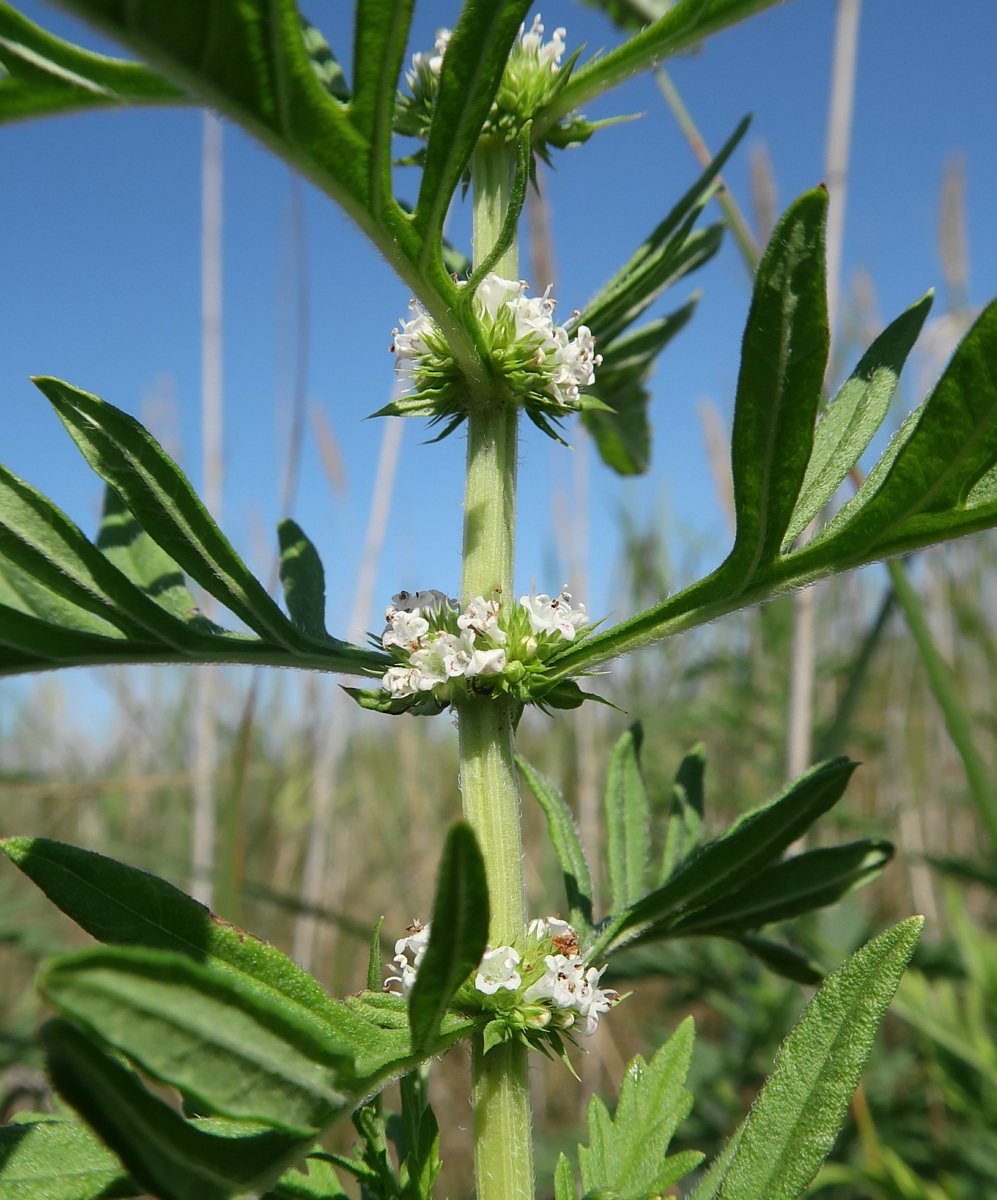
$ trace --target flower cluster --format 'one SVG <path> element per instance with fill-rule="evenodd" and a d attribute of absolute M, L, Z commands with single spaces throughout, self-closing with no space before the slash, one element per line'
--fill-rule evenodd
<path fill-rule="evenodd" d="M 566 588 L 557 596 L 526 594 L 507 617 L 498 598 L 476 597 L 462 610 L 441 591 L 399 592 L 385 611 L 387 623 L 379 641 L 396 661 L 382 676 L 382 687 L 393 702 L 413 697 L 431 699 L 440 709 L 469 691 L 506 691 L 526 701 L 530 698 L 536 674 L 543 671 L 545 661 L 557 647 L 573 640 L 589 623 L 584 604 L 574 605 Z"/>
<path fill-rule="evenodd" d="M 512 946 L 488 947 L 474 976 L 473 988 L 481 1006 L 494 1014 L 508 1031 L 568 1031 L 588 1037 L 595 1033 L 601 1016 L 621 1000 L 616 991 L 599 987 L 604 969 L 586 965 L 576 931 L 566 922 L 554 916 L 534 920 L 528 928 L 522 949 Z M 396 942 L 393 962 L 398 973 L 386 976 L 385 990 L 409 996 L 428 943 L 430 925 L 414 920 L 408 928 L 408 935 Z"/>
<path fill-rule="evenodd" d="M 560 27 L 554 30 L 549 41 L 542 40 L 546 30 L 538 13 L 529 30 L 522 26 L 513 45 L 502 81 L 483 131 L 484 136 L 499 136 L 514 140 L 519 130 L 567 82 L 574 60 L 561 66 L 566 44 L 566 30 Z M 451 30 L 441 29 L 437 31 L 433 53 L 416 52 L 406 76 L 409 92 L 397 95 L 395 129 L 404 135 L 423 138 L 428 136 L 441 67 L 451 38 Z M 558 129 L 557 144 L 562 144 L 563 129 Z"/>
<path fill-rule="evenodd" d="M 548 288 L 542 296 L 528 298 L 526 282 L 506 279 L 494 273 L 485 276 L 471 299 L 495 377 L 503 382 L 508 393 L 546 433 L 556 437 L 548 419 L 558 422 L 571 412 L 589 408 L 606 408 L 598 399 L 582 392 L 595 383 L 595 371 L 603 359 L 595 351 L 595 340 L 588 326 L 574 323 L 579 314 L 574 312 L 572 323 L 554 324 L 555 303 Z M 393 331 L 392 351 L 396 354 L 396 370 L 408 384 L 407 394 L 380 413 L 429 417 L 434 421 L 449 420 L 448 433 L 467 416 L 468 400 L 464 379 L 439 328 L 414 298 L 409 305 L 410 316 Z"/>

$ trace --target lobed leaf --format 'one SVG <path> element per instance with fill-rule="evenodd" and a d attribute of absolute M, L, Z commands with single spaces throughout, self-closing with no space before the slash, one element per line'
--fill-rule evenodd
<path fill-rule="evenodd" d="M 530 0 L 508 0 L 500 5 L 488 0 L 466 0 L 456 23 L 443 60 L 424 159 L 423 172 L 414 213 L 414 226 L 423 239 L 423 262 L 436 249 L 450 201 L 469 164 L 502 79 L 510 49 L 530 7 Z"/>
<path fill-rule="evenodd" d="M 556 787 L 521 755 L 516 755 L 516 765 L 545 813 L 552 845 L 561 865 L 569 908 L 570 922 L 582 935 L 593 927 L 592 899 L 592 882 L 588 863 L 580 835 L 571 810 Z"/>
<path fill-rule="evenodd" d="M 23 119 L 105 107 L 119 107 L 125 105 L 182 104 L 191 102 L 185 93 L 144 65 L 93 53 L 55 36 L 29 20 L 4 0 L 0 0 L 0 123 Z"/>
<path fill-rule="evenodd" d="M 704 1156 L 693 1150 L 667 1157 L 667 1148 L 680 1122 L 691 1112 L 693 1095 L 684 1087 L 692 1053 L 694 1035 L 692 1018 L 686 1018 L 665 1045 L 658 1050 L 648 1065 L 639 1054 L 627 1065 L 615 1114 L 611 1119 L 603 1102 L 594 1095 L 590 1100 L 587 1113 L 589 1146 L 578 1146 L 583 1192 L 589 1196 L 599 1190 L 620 1200 L 639 1200 L 658 1195 L 696 1168 Z"/>
<path fill-rule="evenodd" d="M 666 936 L 681 919 L 748 884 L 841 797 L 856 764 L 842 757 L 810 769 L 776 798 L 743 815 L 722 835 L 705 845 L 671 876 L 667 883 L 615 916 L 601 931 L 587 954 L 592 959 L 602 958 L 629 943 Z"/>
<path fill-rule="evenodd" d="M 732 467 L 737 530 L 733 549 L 724 567 L 734 578 L 734 587 L 744 588 L 760 566 L 770 564 L 779 554 L 811 456 L 815 422 L 827 360 L 829 339 L 824 236 L 828 193 L 820 187 L 800 197 L 780 220 L 759 266 L 743 342 L 732 433 Z"/>
<path fill-rule="evenodd" d="M 858 462 L 887 415 L 905 362 L 922 328 L 933 301 L 933 292 L 929 292 L 889 325 L 872 343 L 817 425 L 811 457 L 782 547 L 784 553 L 831 499 L 838 487 Z"/>
<path fill-rule="evenodd" d="M 643 739 L 642 726 L 637 722 L 619 738 L 611 753 L 608 771 L 605 798 L 607 841 L 607 860 L 613 912 L 617 912 L 637 902 L 644 893 L 650 837 L 648 801 L 640 764 L 640 751 Z"/>
<path fill-rule="evenodd" d="M 803 1194 L 834 1142 L 883 1015 L 897 987 L 920 934 L 924 918 L 911 917 L 869 942 L 826 979 L 779 1051 L 773 1071 L 753 1107 L 717 1189 L 709 1193 L 719 1200 L 794 1200 Z"/>
<path fill-rule="evenodd" d="M 314 1138 L 307 1132 L 296 1133 L 245 1122 L 210 1120 L 189 1121 L 147 1090 L 137 1075 L 112 1055 L 106 1053 L 69 1022 L 50 1021 L 42 1030 L 49 1071 L 56 1088 L 98 1133 L 103 1141 L 118 1155 L 133 1178 L 160 1200 L 227 1200 L 233 1193 L 261 1189 L 277 1179 L 288 1164 L 303 1155 Z M 72 1200 L 81 1200 L 77 1191 Z"/>
<path fill-rule="evenodd" d="M 481 962 L 488 941 L 489 907 L 484 861 L 471 826 L 457 822 L 449 830 L 441 859 L 429 941 L 409 998 L 409 1009 L 413 1048 L 417 1053 L 425 1050 L 436 1038 L 446 1010 L 458 989 Z"/>
<path fill-rule="evenodd" d="M 893 857 L 894 845 L 882 839 L 865 839 L 856 842 L 804 852 L 767 868 L 753 878 L 747 886 L 724 896 L 716 902 L 679 919 L 670 930 L 675 935 L 736 935 L 831 905 L 876 878 Z"/>

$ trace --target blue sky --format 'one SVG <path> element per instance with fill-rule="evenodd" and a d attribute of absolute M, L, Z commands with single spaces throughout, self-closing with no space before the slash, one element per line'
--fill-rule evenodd
<path fill-rule="evenodd" d="M 156 390 L 174 395 L 182 462 L 199 483 L 200 292 L 199 243 L 201 116 L 197 110 L 98 113 L 0 128 L 4 169 L 0 254 L 0 411 L 3 415 L 3 462 L 48 494 L 90 533 L 95 527 L 101 488 L 27 377 L 54 373 L 138 415 Z M 986 0 L 943 6 L 921 0 L 866 0 L 862 12 L 844 258 L 845 281 L 861 265 L 873 279 L 880 313 L 888 320 L 942 278 L 936 243 L 942 164 L 955 153 L 966 159 L 971 301 L 980 305 L 997 291 L 997 110 L 991 53 L 997 41 L 997 10 Z M 348 481 L 346 495 L 332 496 L 311 437 L 306 442 L 296 514 L 327 563 L 330 631 L 345 635 L 382 428 L 362 418 L 386 402 L 392 385 L 391 331 L 409 296 L 363 239 L 319 193 L 302 184 L 310 253 L 311 327 L 308 399 L 323 407 L 339 442 Z M 289 419 L 276 401 L 287 389 L 278 376 L 281 279 L 285 278 L 291 189 L 288 170 L 233 126 L 226 126 L 224 272 L 225 493 L 223 527 L 260 572 L 277 513 Z M 695 287 L 705 292 L 693 324 L 666 353 L 654 378 L 655 467 L 641 480 L 619 480 L 591 458 L 589 606 L 600 613 L 618 603 L 619 512 L 665 526 L 678 563 L 697 557 L 707 567 L 724 554 L 727 537 L 709 471 L 696 403 L 706 397 L 730 420 L 741 336 L 749 295 L 744 268 L 730 239 L 712 264 L 666 298 L 663 309 L 674 307 Z M 747 148 L 763 142 L 773 163 L 781 207 L 822 178 L 835 5 L 826 0 L 794 0 L 710 41 L 700 52 L 672 63 L 672 76 L 710 145 L 716 149 L 746 112 L 755 114 L 752 129 L 726 175 L 735 196 L 749 205 Z M 611 275 L 696 175 L 697 165 L 651 79 L 646 76 L 603 98 L 588 115 L 645 114 L 560 157 L 547 176 L 561 311 L 578 307 Z M 463 445 L 460 436 L 430 447 L 422 423 L 409 421 L 371 625 L 380 626 L 378 609 L 398 587 L 455 589 L 459 575 Z M 519 588 L 553 590 L 568 577 L 563 512 L 571 508 L 572 455 L 527 426 L 521 457 Z M 568 49 L 610 47 L 620 36 L 600 13 L 563 1 L 542 6 L 546 27 L 567 26 Z M 314 0 L 307 7 L 342 59 L 349 59 L 343 0 Z M 418 5 L 412 50 L 430 46 L 436 26 L 453 23 L 457 5 L 425 0 Z M 21 5 L 26 14 L 66 36 L 81 29 L 57 10 L 35 2 Z"/>

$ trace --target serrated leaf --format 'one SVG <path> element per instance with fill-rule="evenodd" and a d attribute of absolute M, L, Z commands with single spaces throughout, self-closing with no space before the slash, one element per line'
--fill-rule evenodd
<path fill-rule="evenodd" d="M 319 1155 L 310 1155 L 307 1160 L 307 1173 L 295 1168 L 286 1172 L 272 1189 L 265 1194 L 264 1200 L 346 1200 L 347 1194 L 342 1188 L 332 1166 Z"/>
<path fill-rule="evenodd" d="M 924 918 L 912 917 L 866 944 L 824 982 L 779 1051 L 773 1071 L 756 1100 L 717 1193 L 718 1200 L 797 1200 L 804 1192 L 834 1142 L 883 1015 L 897 987 L 920 935 Z"/>
<path fill-rule="evenodd" d="M 488 891 L 483 858 L 470 825 L 456 823 L 449 829 L 440 864 L 430 938 L 409 998 L 409 1007 L 413 1048 L 417 1053 L 428 1047 L 437 1036 L 443 1016 L 455 993 L 481 961 L 488 939 L 489 913 Z"/>
<path fill-rule="evenodd" d="M 146 1089 L 138 1076 L 113 1056 L 104 1052 L 77 1028 L 65 1021 L 50 1021 L 42 1031 L 50 1074 L 59 1092 L 78 1110 L 125 1164 L 130 1174 L 159 1200 L 227 1200 L 234 1193 L 264 1188 L 278 1177 L 288 1164 L 305 1153 L 313 1138 L 306 1132 L 298 1133 L 242 1122 L 211 1120 L 188 1121 Z"/>
<path fill-rule="evenodd" d="M 574 1171 L 566 1155 L 562 1151 L 558 1158 L 554 1174 L 554 1186 L 555 1200 L 576 1200 L 576 1193 Z"/>
<path fill-rule="evenodd" d="M 190 103 L 190 98 L 181 90 L 142 64 L 95 54 L 55 36 L 29 20 L 4 0 L 0 0 L 0 123 L 95 108 L 137 105 Z"/>
<path fill-rule="evenodd" d="M 327 638 L 324 619 L 325 611 L 325 582 L 324 569 L 316 548 L 297 523 L 290 519 L 284 519 L 277 525 L 280 551 L 280 576 L 288 612 L 293 623 L 307 635 L 317 639 Z"/>
<path fill-rule="evenodd" d="M 561 865 L 570 915 L 570 923 L 582 934 L 591 929 L 593 924 L 591 875 L 581 838 L 571 810 L 556 787 L 521 755 L 516 755 L 516 765 L 545 813 L 552 845 Z"/>
<path fill-rule="evenodd" d="M 467 0 L 455 25 L 442 66 L 425 155 L 422 178 L 414 214 L 415 225 L 429 250 L 440 233 L 450 201 L 468 165 L 502 78 L 513 41 L 529 9 L 530 0 L 511 0 L 498 6 L 490 0 Z"/>
<path fill-rule="evenodd" d="M 644 894 L 649 844 L 649 808 L 640 762 L 640 751 L 643 739 L 642 726 L 637 722 L 619 738 L 611 753 L 607 777 L 605 804 L 607 839 L 607 858 L 613 913 L 618 912 L 635 903 Z"/>
<path fill-rule="evenodd" d="M 663 885 L 618 915 L 602 930 L 589 952 L 589 958 L 598 959 L 633 941 L 663 936 L 683 917 L 746 885 L 774 860 L 821 815 L 830 809 L 840 798 L 856 765 L 843 757 L 810 769 L 776 798 L 741 816 L 724 834 L 704 845 Z"/>
<path fill-rule="evenodd" d="M 94 1134 L 86 1125 L 77 1121 L 40 1115 L 31 1119 L 0 1127 L 0 1200 L 29 1200 L 38 1196 L 48 1200 L 114 1200 L 142 1195 L 142 1189 L 128 1177 L 120 1161 Z"/>
<path fill-rule="evenodd" d="M 758 269 L 743 344 L 732 435 L 732 468 L 737 529 L 735 543 L 725 567 L 743 588 L 759 567 L 778 557 L 811 455 L 815 422 L 827 360 L 829 340 L 824 235 L 828 193 L 821 187 L 799 197 L 779 221 Z"/>
<path fill-rule="evenodd" d="M 692 1109 L 692 1095 L 684 1086 L 691 1059 L 694 1034 L 692 1019 L 687 1018 L 647 1064 L 639 1055 L 627 1065 L 615 1114 L 611 1119 L 605 1106 L 596 1095 L 590 1099 L 587 1115 L 589 1145 L 578 1147 L 583 1192 L 588 1195 L 600 1189 L 620 1200 L 638 1200 L 657 1195 L 696 1168 L 704 1156 L 692 1150 L 668 1157 L 667 1149 L 677 1127 Z"/>
<path fill-rule="evenodd" d="M 130 947 L 107 947 L 49 959 L 40 972 L 38 986 L 46 1001 L 66 1017 L 133 1062 L 153 1078 L 175 1087 L 203 1112 L 256 1121 L 297 1133 L 316 1131 L 353 1106 L 343 1084 L 349 1084 L 353 1059 L 348 1046 L 317 1035 L 313 1024 L 303 1022 L 294 1007 L 243 990 L 230 975 L 212 971 L 179 954 Z"/>
<path fill-rule="evenodd" d="M 838 487 L 860 459 L 888 413 L 903 366 L 922 328 L 933 301 L 933 293 L 929 292 L 888 326 L 872 343 L 817 425 L 811 456 L 782 547 L 784 553 L 831 499 Z"/>
<path fill-rule="evenodd" d="M 699 743 L 685 755 L 678 768 L 673 786 L 658 882 L 658 886 L 663 885 L 698 846 L 702 831 L 704 807 L 704 781 L 706 750 L 705 744 Z"/>
<path fill-rule="evenodd" d="M 709 935 L 732 936 L 798 916 L 835 903 L 877 877 L 893 857 L 894 845 L 882 839 L 865 839 L 857 842 L 804 852 L 767 868 L 752 878 L 746 887 L 725 895 L 720 900 L 678 920 L 672 928 L 674 935 Z"/>

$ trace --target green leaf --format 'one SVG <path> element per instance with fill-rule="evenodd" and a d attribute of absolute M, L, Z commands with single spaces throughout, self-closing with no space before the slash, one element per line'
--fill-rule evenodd
<path fill-rule="evenodd" d="M 302 15 L 301 20 L 302 41 L 316 75 L 325 90 L 336 100 L 345 103 L 350 101 L 350 92 L 342 68 L 321 31 Z"/>
<path fill-rule="evenodd" d="M 50 1021 L 42 1030 L 50 1074 L 57 1089 L 85 1118 L 125 1164 L 130 1174 L 160 1200 L 227 1200 L 235 1192 L 263 1189 L 277 1178 L 287 1165 L 304 1154 L 313 1137 L 246 1123 L 214 1120 L 188 1121 L 146 1089 L 137 1075 L 113 1056 L 101 1050 L 77 1028 L 65 1021 Z"/>
<path fill-rule="evenodd" d="M 349 1082 L 350 1048 L 317 1034 L 312 1024 L 298 1020 L 294 1007 L 243 990 L 230 975 L 212 971 L 182 955 L 133 947 L 107 947 L 49 959 L 39 974 L 39 989 L 49 1004 L 112 1049 L 126 1056 L 153 1078 L 175 1087 L 203 1112 L 256 1121 L 298 1133 L 316 1131 L 353 1106 L 342 1085 Z"/>
<path fill-rule="evenodd" d="M 272 1189 L 265 1194 L 264 1200 L 346 1200 L 347 1194 L 342 1188 L 332 1166 L 319 1155 L 309 1155 L 306 1161 L 308 1169 L 306 1173 L 294 1168 L 286 1172 Z"/>
<path fill-rule="evenodd" d="M 782 977 L 805 986 L 816 986 L 824 979 L 824 973 L 814 961 L 800 951 L 787 945 L 752 935 L 746 934 L 737 939 L 739 944 L 772 972 Z"/>
<path fill-rule="evenodd" d="M 521 755 L 516 755 L 516 765 L 545 813 L 552 845 L 561 865 L 570 913 L 570 922 L 582 935 L 593 926 L 591 874 L 581 838 L 571 810 L 556 787 Z"/>
<path fill-rule="evenodd" d="M 888 413 L 903 366 L 922 328 L 933 301 L 933 292 L 929 292 L 888 326 L 872 343 L 817 425 L 811 456 L 791 520 L 783 541 L 782 550 L 786 551 L 824 507 L 863 454 Z"/>
<path fill-rule="evenodd" d="M 122 411 L 81 390 L 49 377 L 34 380 L 50 402 L 93 469 L 119 494 L 144 529 L 170 558 L 265 640 L 270 640 L 297 654 L 308 655 L 322 648 L 334 648 L 333 661 L 358 673 L 380 657 L 333 639 L 307 637 L 290 622 L 247 568 L 208 513 L 181 470 L 138 422 Z M 142 595 L 145 605 L 143 620 L 151 626 L 154 615 L 168 633 L 166 613 Z"/>
<path fill-rule="evenodd" d="M 808 851 L 766 868 L 741 889 L 724 895 L 721 899 L 678 920 L 669 931 L 675 935 L 734 935 L 798 916 L 832 904 L 876 878 L 893 857 L 894 845 L 882 839 L 866 839 L 852 843 Z"/>
<path fill-rule="evenodd" d="M 638 73 L 658 66 L 669 57 L 689 48 L 715 33 L 771 6 L 777 0 L 677 0 L 662 17 L 650 24 L 645 24 L 640 32 L 609 53 L 596 55 L 575 72 L 566 86 L 537 114 L 535 136 L 541 135 L 560 119 Z"/>
<path fill-rule="evenodd" d="M 19 593 L 23 607 L 44 619 L 87 633 L 132 638 L 180 647 L 198 638 L 123 575 L 83 534 L 73 522 L 47 499 L 6 469 L 0 466 L 0 553 L 3 557 L 7 588 Z"/>
<path fill-rule="evenodd" d="M 105 490 L 103 514 L 95 545 L 113 565 L 143 592 L 176 618 L 206 631 L 217 628 L 205 619 L 196 620 L 197 605 L 194 597 L 187 587 L 183 574 L 178 565 L 145 532 L 114 489 L 108 486 Z"/>
<path fill-rule="evenodd" d="M 144 65 L 92 53 L 52 35 L 25 17 L 4 0 L 0 0 L 0 123 L 32 117 L 46 116 L 94 108 L 136 105 L 191 103 L 187 95 Z"/>
<path fill-rule="evenodd" d="M 423 258 L 438 251 L 438 242 L 450 201 L 468 166 L 502 79 L 510 49 L 530 7 L 530 0 L 509 0 L 499 5 L 490 0 L 466 0 L 444 56 L 425 154 L 422 178 L 414 215 L 415 228 L 424 240 Z"/>
<path fill-rule="evenodd" d="M 378 214 L 384 201 L 393 199 L 391 175 L 392 169 L 391 139 L 397 84 L 405 52 L 415 0 L 366 0 L 355 8 L 353 72 L 353 94 L 349 109 L 350 119 L 371 149 L 368 186 L 370 211 Z"/>
<path fill-rule="evenodd" d="M 631 942 L 664 937 L 681 918 L 745 886 L 839 800 L 856 765 L 841 757 L 811 769 L 776 798 L 741 816 L 724 834 L 703 846 L 662 886 L 617 915 L 600 933 L 587 955 L 596 960 Z"/>
<path fill-rule="evenodd" d="M 325 581 L 324 570 L 317 550 L 298 525 L 292 519 L 284 519 L 278 525 L 278 536 L 281 556 L 280 577 L 283 586 L 286 606 L 292 622 L 304 633 L 313 638 L 327 639 L 324 619 L 325 611 Z"/>
<path fill-rule="evenodd" d="M 773 561 L 779 553 L 811 455 L 815 422 L 827 360 L 829 341 L 824 240 L 827 194 L 821 187 L 800 197 L 779 221 L 758 269 L 743 344 L 732 435 L 732 466 L 737 529 L 735 545 L 725 566 L 736 578 L 738 587 L 744 587 L 758 568 Z"/>
<path fill-rule="evenodd" d="M 457 990 L 481 961 L 488 939 L 489 914 L 488 891 L 483 859 L 471 826 L 457 822 L 449 829 L 440 865 L 430 938 L 409 999 L 413 1049 L 418 1052 L 426 1049 L 437 1036 L 444 1013 Z"/>
<path fill-rule="evenodd" d="M 380 933 L 384 918 L 382 915 L 376 923 L 370 947 L 368 966 L 367 987 L 369 991 L 376 991 L 381 987 L 383 970 L 381 951 Z"/>
<path fill-rule="evenodd" d="M 696 308 L 698 297 L 693 297 L 676 312 L 647 324 L 631 335 L 622 337 L 607 348 L 591 392 L 611 410 L 587 409 L 582 412 L 582 421 L 595 440 L 603 461 L 621 475 L 642 474 L 650 467 L 651 429 L 648 413 L 651 395 L 646 385 L 655 367 L 657 357 L 670 340 L 686 325 Z"/>
<path fill-rule="evenodd" d="M 644 893 L 649 845 L 649 811 L 646 791 L 640 765 L 640 752 L 643 739 L 642 726 L 637 722 L 619 738 L 611 753 L 607 778 L 605 805 L 607 832 L 607 860 L 613 912 L 617 912 L 637 902 Z"/>
<path fill-rule="evenodd" d="M 692 1109 L 692 1095 L 684 1086 L 691 1059 L 694 1034 L 692 1019 L 687 1018 L 647 1064 L 639 1054 L 627 1065 L 613 1119 L 598 1096 L 591 1097 L 587 1114 L 589 1146 L 578 1146 L 583 1192 L 588 1195 L 600 1190 L 621 1200 L 639 1200 L 658 1195 L 696 1168 L 704 1156 L 692 1150 L 668 1157 L 667 1149 L 677 1127 Z"/>
<path fill-rule="evenodd" d="M 239 989 L 274 1004 L 284 1001 L 295 1005 L 299 1023 L 312 1018 L 315 1037 L 335 1039 L 347 1014 L 341 1004 L 328 996 L 315 979 L 277 948 L 216 917 L 208 909 L 165 880 L 96 853 L 47 839 L 13 837 L 0 840 L 0 849 L 59 908 L 97 940 L 114 945 L 137 946 L 180 953 L 219 972 L 229 972 Z"/>
<path fill-rule="evenodd" d="M 61 1118 L 34 1116 L 29 1120 L 22 1118 L 17 1123 L 0 1127 L 0 1200 L 30 1200 L 43 1197 L 47 1200 L 115 1200 L 120 1197 L 139 1197 L 143 1189 L 128 1178 L 118 1158 L 82 1123 Z"/>
<path fill-rule="evenodd" d="M 702 832 L 704 805 L 704 782 L 706 745 L 698 742 L 685 756 L 679 766 L 673 786 L 658 885 L 663 885 L 698 846 Z"/>
<path fill-rule="evenodd" d="M 978 505 L 969 504 L 973 489 L 997 463 L 997 384 L 992 365 L 997 348 L 997 300 L 987 305 L 956 351 L 931 395 L 894 440 L 899 445 L 884 454 L 884 469 L 877 466 L 861 488 L 820 535 L 804 549 L 814 556 L 868 560 L 873 555 L 886 556 L 997 523 L 997 504 L 985 494 Z"/>
<path fill-rule="evenodd" d="M 570 1162 L 565 1154 L 561 1152 L 558 1158 L 554 1175 L 554 1186 L 555 1200 L 576 1200 L 576 1193 L 574 1173 Z"/>
<path fill-rule="evenodd" d="M 895 991 L 920 934 L 924 918 L 912 917 L 866 944 L 824 982 L 779 1051 L 773 1071 L 753 1107 L 717 1194 L 718 1200 L 793 1200 L 803 1194 L 834 1142 L 883 1015 Z"/>

